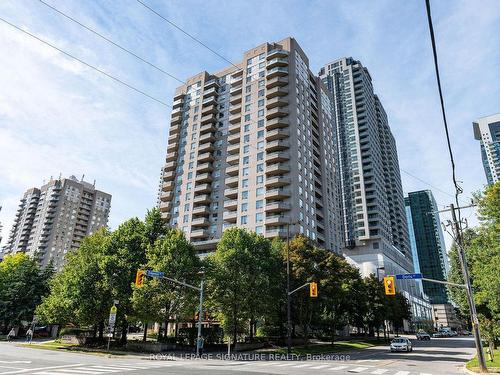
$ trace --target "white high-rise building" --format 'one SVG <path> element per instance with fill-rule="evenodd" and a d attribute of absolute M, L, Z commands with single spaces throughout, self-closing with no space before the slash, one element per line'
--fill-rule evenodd
<path fill-rule="evenodd" d="M 474 135 L 475 139 L 480 141 L 481 149 L 481 155 L 488 184 L 493 184 L 496 182 L 500 181 L 500 114 L 494 114 L 496 115 L 487 116 L 479 119 L 475 122 L 473 124 Z"/>
<path fill-rule="evenodd" d="M 293 37 L 274 43 L 264 43 L 244 53 L 241 62 L 214 73 L 202 72 L 188 79 L 185 84 L 177 88 L 174 98 L 162 187 L 160 209 L 164 218 L 173 226 L 181 228 L 193 244 L 201 251 L 212 251 L 226 228 L 237 226 L 249 229 L 270 238 L 277 237 L 285 238 L 290 230 L 290 236 L 300 232 L 324 248 L 340 252 L 340 214 L 338 190 L 336 136 L 330 96 L 318 77 L 310 71 L 308 58 Z"/>
<path fill-rule="evenodd" d="M 111 195 L 95 189 L 95 185 L 72 177 L 65 179 L 52 179 L 41 187 L 28 189 L 21 200 L 8 241 L 3 250 L 4 254 L 20 252 L 24 252 L 33 257 L 37 258 L 42 266 L 46 266 L 51 262 L 57 270 L 62 266 L 65 254 L 74 249 L 79 247 L 81 240 L 101 227 L 106 226 L 110 209 Z"/>
<path fill-rule="evenodd" d="M 371 274 L 395 274 L 413 272 L 412 254 L 409 244 L 408 233 L 402 187 L 395 140 L 389 127 L 386 113 L 378 97 L 374 93 L 371 77 L 367 69 L 358 61 L 351 58 L 342 58 L 325 65 L 320 71 L 320 77 L 329 90 L 333 100 L 333 112 L 336 128 L 342 213 L 342 233 L 344 245 L 343 252 L 345 256 L 358 266 L 364 276 Z"/>

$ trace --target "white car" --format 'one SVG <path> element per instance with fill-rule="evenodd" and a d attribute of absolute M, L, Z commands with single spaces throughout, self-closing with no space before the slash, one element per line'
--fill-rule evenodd
<path fill-rule="evenodd" d="M 391 352 L 400 351 L 412 352 L 412 344 L 410 340 L 406 338 L 395 338 L 391 341 L 390 348 Z"/>

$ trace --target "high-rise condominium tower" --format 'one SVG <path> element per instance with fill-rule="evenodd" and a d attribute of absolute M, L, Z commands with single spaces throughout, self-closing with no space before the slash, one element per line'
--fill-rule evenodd
<path fill-rule="evenodd" d="M 320 77 L 328 89 L 333 99 L 333 113 L 337 136 L 342 218 L 342 238 L 345 244 L 344 255 L 356 263 L 360 268 L 363 275 L 378 273 L 382 269 L 387 274 L 403 273 L 413 270 L 412 258 L 409 244 L 401 180 L 395 141 L 389 127 L 385 111 L 378 97 L 374 94 L 371 77 L 368 71 L 360 62 L 350 58 L 342 58 L 324 66 L 320 71 Z"/>
<path fill-rule="evenodd" d="M 473 123 L 474 136 L 476 140 L 480 140 L 481 150 L 481 155 L 488 184 L 492 184 L 496 182 L 500 181 L 500 114 L 484 117 L 479 119 Z"/>
<path fill-rule="evenodd" d="M 406 210 L 409 226 L 410 240 L 416 271 L 422 273 L 425 278 L 446 281 L 448 270 L 448 260 L 436 202 L 431 191 L 426 190 L 422 191 L 410 192 L 405 199 Z M 449 302 L 445 285 L 423 281 L 423 287 L 424 291 L 430 300 L 431 304 L 444 304 Z"/>
<path fill-rule="evenodd" d="M 69 179 L 52 179 L 40 188 L 32 188 L 26 191 L 20 203 L 8 241 L 3 250 L 4 253 L 24 252 L 29 255 L 37 258 L 42 266 L 46 266 L 51 261 L 56 269 L 61 268 L 66 253 L 78 247 L 83 237 L 94 232 L 99 228 L 106 225 L 110 208 L 111 195 L 95 189 L 94 185 L 71 176 Z"/>
<path fill-rule="evenodd" d="M 340 251 L 338 230 L 340 221 L 338 193 L 336 134 L 329 94 L 318 78 L 311 73 L 307 57 L 293 38 L 288 38 L 276 43 L 265 43 L 244 53 L 242 62 L 215 73 L 202 72 L 187 80 L 186 84 L 178 87 L 175 93 L 159 209 L 171 225 L 181 228 L 201 252 L 213 249 L 225 228 L 238 225 L 269 237 L 286 237 L 288 228 L 291 235 L 301 232 L 325 248 Z"/>

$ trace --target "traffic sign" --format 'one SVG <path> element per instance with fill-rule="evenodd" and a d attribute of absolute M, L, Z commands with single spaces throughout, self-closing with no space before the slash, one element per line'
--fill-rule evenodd
<path fill-rule="evenodd" d="M 413 273 L 411 274 L 400 274 L 396 275 L 396 279 L 420 279 L 423 277 L 421 273 Z"/>
<path fill-rule="evenodd" d="M 162 277 L 164 276 L 164 272 L 158 271 L 146 270 L 146 276 L 153 277 Z"/>
<path fill-rule="evenodd" d="M 109 321 L 109 331 L 112 332 L 114 328 L 116 321 L 116 319 L 117 309 L 115 305 L 113 305 L 110 310 Z"/>

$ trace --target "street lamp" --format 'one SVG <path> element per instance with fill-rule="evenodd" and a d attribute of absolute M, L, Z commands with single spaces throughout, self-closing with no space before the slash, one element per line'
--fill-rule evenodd
<path fill-rule="evenodd" d="M 290 253 L 289 249 L 290 243 L 290 226 L 298 223 L 293 222 L 291 223 L 287 223 L 287 351 L 288 355 L 291 354 L 292 336 L 291 307 L 290 283 Z"/>

